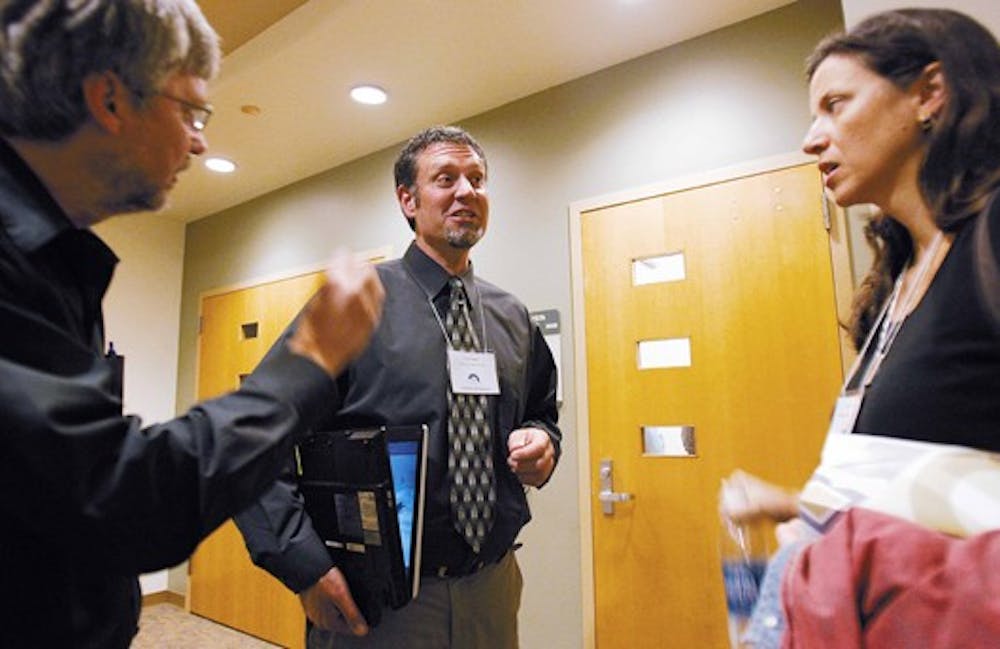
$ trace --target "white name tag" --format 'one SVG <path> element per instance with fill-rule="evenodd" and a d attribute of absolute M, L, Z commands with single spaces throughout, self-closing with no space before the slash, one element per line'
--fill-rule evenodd
<path fill-rule="evenodd" d="M 859 390 L 858 391 L 840 396 L 837 400 L 835 410 L 831 420 L 828 435 L 849 435 L 853 430 L 862 404 L 863 396 L 863 392 Z"/>
<path fill-rule="evenodd" d="M 451 386 L 453 394 L 477 394 L 496 395 L 500 394 L 495 355 L 490 352 L 469 352 L 457 351 L 448 349 L 448 358 Z"/>

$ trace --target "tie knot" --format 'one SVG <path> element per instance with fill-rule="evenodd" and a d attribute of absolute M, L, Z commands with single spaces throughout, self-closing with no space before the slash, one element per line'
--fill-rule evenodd
<path fill-rule="evenodd" d="M 462 281 L 457 277 L 453 277 L 449 279 L 450 295 L 450 302 L 463 302 L 465 297 L 464 287 Z"/>

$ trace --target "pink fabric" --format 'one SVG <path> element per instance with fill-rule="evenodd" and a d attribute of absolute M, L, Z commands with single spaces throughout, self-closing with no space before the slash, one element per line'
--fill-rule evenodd
<path fill-rule="evenodd" d="M 863 647 L 867 649 L 955 649 L 1000 647 L 1000 531 L 987 532 L 967 539 L 957 539 L 881 513 L 857 508 L 848 511 L 821 539 L 804 549 L 789 567 L 782 584 L 782 601 L 788 624 L 782 645 L 783 649 L 813 649 Z"/>

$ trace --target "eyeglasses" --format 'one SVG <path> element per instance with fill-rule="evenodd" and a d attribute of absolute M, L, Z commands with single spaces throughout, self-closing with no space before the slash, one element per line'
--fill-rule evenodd
<path fill-rule="evenodd" d="M 211 105 L 200 105 L 161 91 L 156 93 L 163 97 L 174 101 L 180 104 L 184 107 L 184 115 L 186 123 L 195 131 L 199 132 L 203 132 L 213 112 Z"/>

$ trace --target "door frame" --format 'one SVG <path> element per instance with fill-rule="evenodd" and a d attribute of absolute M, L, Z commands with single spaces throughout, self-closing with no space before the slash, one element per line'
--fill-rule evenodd
<path fill-rule="evenodd" d="M 680 176 L 655 183 L 575 201 L 569 207 L 570 254 L 574 333 L 573 337 L 574 377 L 576 412 L 576 439 L 578 455 L 578 506 L 580 523 L 581 595 L 582 600 L 584 649 L 596 649 L 595 591 L 592 502 L 596 496 L 591 493 L 587 341 L 583 281 L 582 236 L 581 216 L 585 212 L 710 185 L 815 162 L 813 157 L 800 152 L 794 152 L 752 160 L 704 172 Z M 854 290 L 852 268 L 853 256 L 847 229 L 848 223 L 844 210 L 837 207 L 824 195 L 823 210 L 830 236 L 832 268 L 838 320 L 846 323 Z M 855 355 L 843 330 L 840 339 L 842 370 L 846 373 Z"/>

